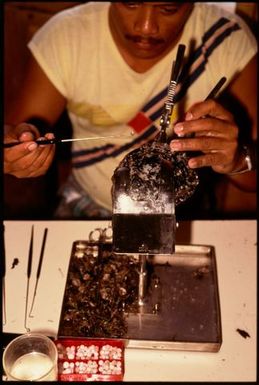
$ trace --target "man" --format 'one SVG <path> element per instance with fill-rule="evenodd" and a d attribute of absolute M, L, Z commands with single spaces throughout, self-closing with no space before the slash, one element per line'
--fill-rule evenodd
<path fill-rule="evenodd" d="M 66 107 L 72 124 L 74 137 L 111 136 L 105 140 L 75 141 L 72 147 L 72 162 L 73 172 L 63 190 L 63 200 L 56 216 L 109 216 L 111 211 L 111 177 L 120 160 L 130 151 L 146 141 L 154 138 L 159 129 L 159 120 L 167 89 L 172 63 L 176 56 L 178 44 L 185 44 L 187 48 L 186 59 L 174 113 L 174 132 L 180 137 L 170 142 L 172 151 L 190 151 L 189 167 L 198 169 L 206 167 L 219 174 L 227 175 L 240 189 L 255 190 L 256 186 L 255 171 L 242 172 L 251 168 L 247 142 L 244 147 L 239 139 L 244 136 L 251 140 L 256 140 L 256 41 L 242 20 L 219 9 L 205 4 L 183 2 L 103 3 L 84 4 L 64 11 L 54 16 L 34 37 L 29 45 L 32 56 L 21 93 L 7 118 L 5 142 L 19 140 L 23 143 L 5 150 L 4 171 L 19 178 L 43 175 L 51 164 L 55 150 L 55 145 L 38 145 L 33 140 L 41 135 L 36 127 L 22 122 L 43 121 L 49 128 L 45 138 L 52 138 L 51 128 Z M 240 127 L 231 113 L 213 100 L 203 101 L 222 75 L 227 77 L 225 92 L 235 97 L 246 110 L 251 122 L 251 133 L 248 127 Z M 192 156 L 193 151 L 201 155 Z"/>

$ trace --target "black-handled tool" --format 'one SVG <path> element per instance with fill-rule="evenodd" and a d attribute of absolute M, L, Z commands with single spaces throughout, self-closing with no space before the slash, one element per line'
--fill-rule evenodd
<path fill-rule="evenodd" d="M 215 86 L 210 92 L 206 98 L 205 100 L 212 99 L 214 98 L 221 88 L 226 81 L 227 79 L 226 77 L 222 77 Z"/>
<path fill-rule="evenodd" d="M 45 227 L 42 244 L 39 261 L 36 276 L 36 281 L 33 296 L 33 298 L 30 311 L 29 313 L 29 317 L 32 318 L 33 316 L 31 315 L 33 308 L 35 300 L 38 283 L 40 276 L 42 264 L 44 253 L 46 241 L 48 229 L 46 228 Z"/>

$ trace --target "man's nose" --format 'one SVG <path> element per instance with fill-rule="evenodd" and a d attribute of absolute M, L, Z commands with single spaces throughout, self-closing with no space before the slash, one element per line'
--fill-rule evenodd
<path fill-rule="evenodd" d="M 142 6 L 144 7 L 141 7 L 136 17 L 134 25 L 134 31 L 139 34 L 143 36 L 152 36 L 157 34 L 159 30 L 159 26 L 157 20 L 157 16 L 155 10 L 151 8 Z"/>

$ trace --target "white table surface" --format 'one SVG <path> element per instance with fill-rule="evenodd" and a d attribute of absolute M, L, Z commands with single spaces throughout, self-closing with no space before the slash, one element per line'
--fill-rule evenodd
<path fill-rule="evenodd" d="M 256 319 L 257 245 L 256 230 L 257 224 L 256 220 L 224 221 L 203 221 L 181 222 L 176 235 L 177 244 L 210 245 L 215 246 L 218 277 L 223 341 L 220 351 L 216 353 L 138 349 L 125 349 L 125 381 L 256 381 L 257 364 L 256 359 Z M 41 274 L 38 285 L 32 318 L 28 318 L 27 325 L 31 330 L 41 332 L 51 336 L 56 336 L 58 328 L 59 320 L 72 244 L 76 240 L 87 240 L 90 231 L 97 227 L 106 227 L 111 223 L 107 221 L 5 221 L 6 276 L 5 280 L 7 321 L 3 328 L 3 332 L 18 333 L 25 333 L 24 321 L 27 278 L 27 265 L 31 228 L 34 224 L 33 260 L 30 283 L 29 308 L 31 303 L 44 228 L 48 227 L 48 233 Z M 237 328 L 247 331 L 251 337 L 244 338 L 237 332 Z M 14 258 L 18 259 L 18 264 L 12 268 Z"/>

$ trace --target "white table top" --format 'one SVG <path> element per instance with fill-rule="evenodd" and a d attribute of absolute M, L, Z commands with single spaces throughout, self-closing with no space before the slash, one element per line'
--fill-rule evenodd
<path fill-rule="evenodd" d="M 256 220 L 224 221 L 203 221 L 181 222 L 176 235 L 177 244 L 210 245 L 215 247 L 219 289 L 223 341 L 220 351 L 216 353 L 133 349 L 126 348 L 125 353 L 125 381 L 256 381 L 256 278 L 257 265 L 256 254 L 256 230 L 257 224 Z M 38 331 L 54 337 L 57 333 L 69 261 L 73 242 L 77 240 L 87 240 L 90 231 L 98 227 L 106 227 L 111 223 L 107 221 L 5 221 L 6 276 L 5 281 L 7 322 L 3 327 L 3 332 L 18 333 L 25 333 L 24 321 L 27 278 L 27 267 L 31 228 L 34 224 L 33 262 L 31 274 L 28 311 L 31 303 L 44 228 L 48 227 L 48 233 L 40 279 L 39 280 L 32 318 L 28 318 L 27 325 L 32 331 Z M 250 337 L 244 338 L 237 332 L 237 328 L 242 329 L 249 333 Z M 18 259 L 18 264 L 12 268 L 14 258 Z"/>

